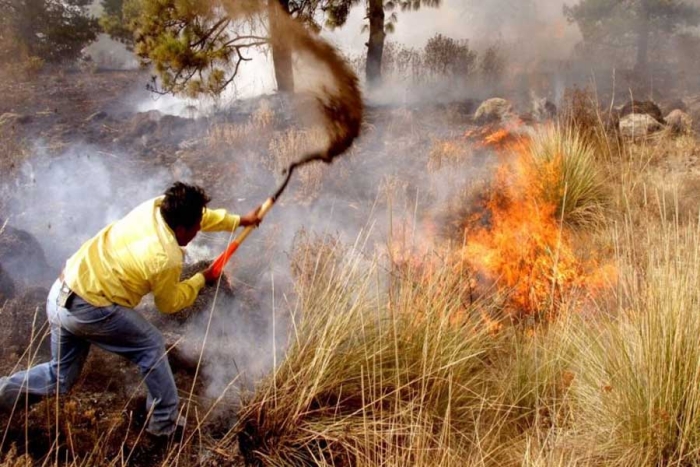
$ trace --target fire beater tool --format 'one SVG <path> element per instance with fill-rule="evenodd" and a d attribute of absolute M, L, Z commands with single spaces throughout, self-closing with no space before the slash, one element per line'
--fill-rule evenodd
<path fill-rule="evenodd" d="M 285 190 L 295 169 L 312 162 L 321 160 L 327 163 L 331 162 L 333 158 L 324 153 L 312 153 L 293 163 L 285 170 L 286 175 L 285 178 L 274 194 L 265 201 L 261 206 L 257 214 L 258 218 L 262 220 L 267 213 Z M 251 226 L 247 226 L 227 247 L 214 261 L 212 267 L 216 277 L 221 275 L 224 267 L 231 257 L 236 251 L 240 245 L 249 235 L 253 231 L 255 227 Z"/>

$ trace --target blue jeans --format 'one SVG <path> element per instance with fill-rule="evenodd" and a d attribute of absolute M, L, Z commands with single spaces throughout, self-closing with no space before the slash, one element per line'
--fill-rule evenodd
<path fill-rule="evenodd" d="M 76 296 L 69 310 L 56 304 L 61 282 L 56 280 L 49 293 L 46 308 L 51 330 L 51 361 L 0 379 L 0 408 L 10 411 L 23 394 L 43 396 L 66 393 L 74 384 L 81 372 L 91 344 L 127 358 L 138 366 L 144 378 L 148 391 L 147 406 L 150 416 L 146 430 L 154 435 L 167 435 L 175 430 L 178 417 L 178 394 L 166 354 L 164 340 L 160 332 L 139 313 L 132 309 L 116 305 L 96 307 Z"/>

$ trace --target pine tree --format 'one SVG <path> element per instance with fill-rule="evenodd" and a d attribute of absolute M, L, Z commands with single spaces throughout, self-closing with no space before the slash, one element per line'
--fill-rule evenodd
<path fill-rule="evenodd" d="M 19 53 L 29 56 L 38 57 L 47 62 L 58 62 L 74 60 L 79 57 L 83 48 L 96 39 L 99 28 L 96 20 L 88 15 L 88 10 L 91 0 L 0 0 L 0 40 L 4 45 L 5 53 Z"/>
<path fill-rule="evenodd" d="M 700 8 L 688 2 L 680 0 L 581 0 L 577 5 L 564 7 L 564 14 L 569 21 L 578 25 L 583 37 L 584 45 L 592 49 L 607 47 L 635 51 L 634 69 L 643 75 L 647 72 L 649 61 L 649 52 L 653 41 L 664 36 L 675 34 L 684 28 L 700 24 Z"/>

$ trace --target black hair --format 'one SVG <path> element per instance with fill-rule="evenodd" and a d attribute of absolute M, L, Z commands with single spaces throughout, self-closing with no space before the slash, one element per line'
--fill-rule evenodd
<path fill-rule="evenodd" d="M 201 187 L 194 185 L 190 185 L 180 182 L 175 182 L 172 186 L 167 189 L 160 208 L 161 213 L 164 219 L 171 229 L 175 230 L 176 227 L 181 227 L 190 228 L 196 225 L 201 220 L 204 210 L 210 199 Z"/>

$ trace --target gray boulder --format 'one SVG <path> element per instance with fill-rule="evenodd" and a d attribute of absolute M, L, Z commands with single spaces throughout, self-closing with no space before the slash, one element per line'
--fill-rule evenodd
<path fill-rule="evenodd" d="M 4 270 L 12 279 L 15 284 L 24 287 L 29 287 L 39 285 L 49 286 L 53 281 L 58 273 L 48 265 L 43 248 L 39 242 L 33 235 L 26 231 L 6 225 L 0 237 L 0 262 Z"/>
<path fill-rule="evenodd" d="M 620 117 L 622 118 L 632 114 L 645 114 L 650 116 L 660 123 L 665 123 L 661 109 L 654 101 L 629 101 L 620 108 Z"/>
<path fill-rule="evenodd" d="M 619 127 L 621 136 L 632 139 L 636 139 L 643 138 L 653 133 L 662 129 L 663 125 L 653 117 L 647 114 L 637 114 L 633 113 L 620 118 Z"/>
<path fill-rule="evenodd" d="M 0 306 L 1 308 L 6 300 L 12 299 L 15 295 L 15 287 L 14 283 L 8 273 L 3 269 L 2 264 L 0 264 Z"/>

